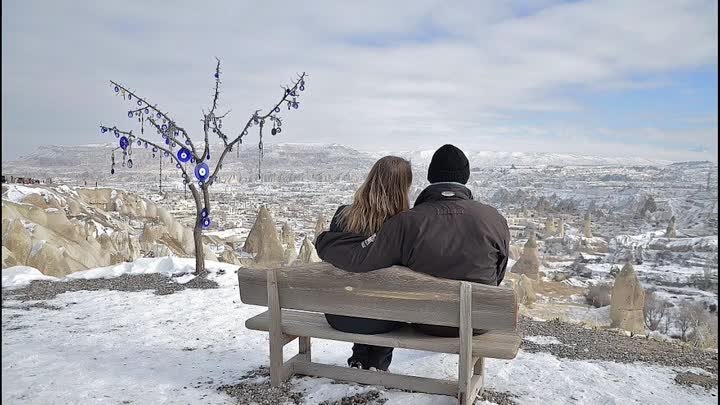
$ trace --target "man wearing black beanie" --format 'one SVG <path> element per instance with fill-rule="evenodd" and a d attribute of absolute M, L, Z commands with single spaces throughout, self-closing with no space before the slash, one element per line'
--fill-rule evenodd
<path fill-rule="evenodd" d="M 455 146 L 447 144 L 441 147 L 434 153 L 428 170 L 427 179 L 431 184 L 421 192 L 411 210 L 396 215 L 387 220 L 380 231 L 369 238 L 356 234 L 340 232 L 324 232 L 319 235 L 315 243 L 318 254 L 324 260 L 339 268 L 353 272 L 365 272 L 396 265 L 404 265 L 415 271 L 443 278 L 476 282 L 496 286 L 503 280 L 509 255 L 510 234 L 506 219 L 493 207 L 474 200 L 471 192 L 465 185 L 470 177 L 470 167 L 466 155 Z M 431 334 L 444 336 L 457 335 L 457 329 L 438 327 L 428 328 L 426 324 L 422 330 Z"/>

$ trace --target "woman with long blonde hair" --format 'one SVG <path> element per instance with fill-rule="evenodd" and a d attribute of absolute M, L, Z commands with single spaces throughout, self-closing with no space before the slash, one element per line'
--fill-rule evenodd
<path fill-rule="evenodd" d="M 412 171 L 410 162 L 399 157 L 387 156 L 378 160 L 373 166 L 364 182 L 356 192 L 352 204 L 338 208 L 331 222 L 330 232 L 347 232 L 370 237 L 379 231 L 385 221 L 391 217 L 410 208 L 409 193 L 412 181 Z M 373 334 L 386 333 L 403 325 L 397 322 L 326 314 L 327 321 L 335 329 L 350 333 Z M 392 348 L 358 344 L 353 345 L 353 354 L 348 360 L 348 365 L 355 368 L 387 370 L 392 358 Z"/>

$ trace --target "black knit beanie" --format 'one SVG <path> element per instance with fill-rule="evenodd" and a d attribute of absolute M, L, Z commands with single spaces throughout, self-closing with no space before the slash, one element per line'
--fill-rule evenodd
<path fill-rule="evenodd" d="M 454 182 L 466 184 L 469 179 L 470 174 L 469 163 L 467 158 L 463 152 L 458 148 L 450 144 L 446 144 L 438 149 L 434 154 L 429 166 L 427 179 L 430 183 L 445 182 Z"/>

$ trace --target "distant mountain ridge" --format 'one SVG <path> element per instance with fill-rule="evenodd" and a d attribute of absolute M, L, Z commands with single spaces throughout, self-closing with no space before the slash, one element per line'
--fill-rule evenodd
<path fill-rule="evenodd" d="M 416 168 L 426 168 L 435 150 L 364 152 L 336 143 L 269 143 L 264 146 L 262 164 L 264 177 L 270 180 L 334 179 L 361 178 L 378 158 L 391 154 L 409 159 Z M 116 142 L 81 145 L 45 145 L 13 161 L 2 161 L 3 172 L 52 177 L 101 178 L 109 176 L 112 150 L 116 147 Z M 529 152 L 466 151 L 472 168 L 522 166 L 662 166 L 675 163 L 670 161 L 633 157 L 601 157 L 573 154 Z M 253 141 L 241 147 L 239 153 L 235 150 L 226 156 L 221 177 L 232 174 L 247 179 L 258 175 L 259 150 Z M 135 146 L 132 157 L 134 164 L 132 169 L 121 167 L 122 154 L 119 150 L 115 150 L 116 176 L 135 176 L 158 171 L 159 161 L 151 158 L 151 151 Z M 220 157 L 221 144 L 213 147 L 212 158 Z M 173 169 L 174 163 L 167 158 L 164 162 L 169 174 Z"/>

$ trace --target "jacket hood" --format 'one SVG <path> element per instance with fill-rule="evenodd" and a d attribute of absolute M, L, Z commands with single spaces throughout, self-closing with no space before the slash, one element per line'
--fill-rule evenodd
<path fill-rule="evenodd" d="M 419 195 L 414 204 L 416 206 L 425 202 L 440 201 L 465 200 L 472 200 L 473 198 L 472 192 L 463 184 L 451 182 L 443 182 L 439 183 L 434 183 L 425 188 Z"/>

